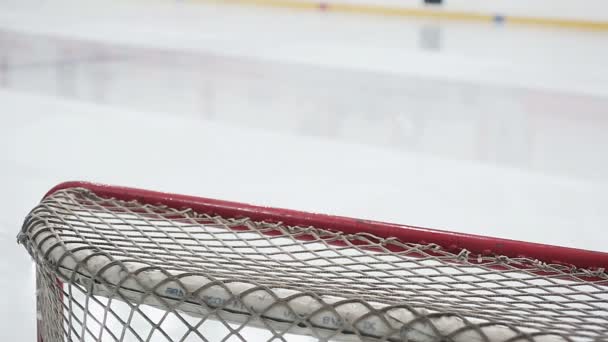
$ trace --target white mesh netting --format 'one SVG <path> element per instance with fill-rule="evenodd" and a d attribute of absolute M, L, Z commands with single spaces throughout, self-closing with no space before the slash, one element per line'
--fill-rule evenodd
<path fill-rule="evenodd" d="M 253 221 L 249 219 L 212 216 L 190 210 L 176 210 L 160 205 L 151 205 L 100 197 L 83 187 L 60 190 L 45 198 L 26 218 L 19 240 L 35 260 L 38 270 L 39 332 L 43 341 L 263 341 L 321 340 L 441 342 L 456 341 L 608 341 L 608 275 L 602 270 L 586 270 L 546 264 L 523 258 L 511 259 L 499 256 L 471 258 L 466 249 L 454 254 L 432 244 L 403 243 L 393 238 L 379 238 L 366 233 L 348 234 L 326 230 L 321 227 L 303 227 Z"/>

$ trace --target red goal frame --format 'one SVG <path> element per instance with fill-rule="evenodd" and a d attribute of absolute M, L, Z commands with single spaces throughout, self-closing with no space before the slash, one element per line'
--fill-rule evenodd
<path fill-rule="evenodd" d="M 71 181 L 58 184 L 45 194 L 44 199 L 61 190 L 72 188 L 84 188 L 103 198 L 137 202 L 152 205 L 163 205 L 177 210 L 190 209 L 198 213 L 233 218 L 248 218 L 255 221 L 263 221 L 269 223 L 280 223 L 290 226 L 309 226 L 332 231 L 353 234 L 365 232 L 380 238 L 397 238 L 401 243 L 423 244 L 434 244 L 449 252 L 458 253 L 464 249 L 468 251 L 467 257 L 471 260 L 476 260 L 482 257 L 503 256 L 513 259 L 532 260 L 568 268 L 604 272 L 608 267 L 608 253 L 581 249 L 557 246 L 441 230 L 360 219 L 261 206 L 193 196 L 176 194 L 80 181 Z M 40 332 L 40 321 L 38 321 L 38 342 L 44 342 Z M 527 268 L 527 263 L 519 264 L 515 262 L 514 267 Z M 596 280 L 595 276 L 591 273 L 582 279 Z M 491 268 L 501 268 L 500 266 L 490 265 Z M 545 273 L 537 270 L 533 273 Z M 300 239 L 306 239 L 305 235 L 300 237 Z"/>

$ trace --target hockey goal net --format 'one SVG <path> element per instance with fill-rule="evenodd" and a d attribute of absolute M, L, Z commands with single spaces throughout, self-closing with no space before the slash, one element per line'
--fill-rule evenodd
<path fill-rule="evenodd" d="M 608 254 L 331 216 L 313 214 L 133 189 L 75 182 L 58 185 L 28 214 L 18 239 L 34 259 L 37 267 L 39 341 L 283 341 L 318 340 L 439 342 L 454 341 L 608 341 L 608 275 L 603 267 L 608 266 Z"/>

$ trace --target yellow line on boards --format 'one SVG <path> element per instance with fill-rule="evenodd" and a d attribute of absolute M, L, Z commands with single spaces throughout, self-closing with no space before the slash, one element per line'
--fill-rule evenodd
<path fill-rule="evenodd" d="M 375 5 L 336 3 L 329 3 L 293 0 L 211 0 L 217 3 L 237 4 L 305 10 L 321 10 L 342 13 L 350 13 L 402 17 L 414 17 L 445 20 L 487 22 L 492 22 L 497 21 L 496 15 L 481 14 L 470 12 L 460 12 L 446 11 L 439 8 L 417 9 Z M 608 21 L 591 21 L 572 19 L 563 19 L 540 17 L 505 16 L 498 19 L 508 24 L 528 25 L 602 31 L 608 31 Z M 209 0 L 192 0 L 190 1 L 205 2 Z"/>
<path fill-rule="evenodd" d="M 527 25 L 538 25 L 558 27 L 567 28 L 580 29 L 591 30 L 604 31 L 608 30 L 608 22 L 596 21 L 590 21 L 570 19 L 544 18 L 532 17 L 507 17 L 507 23 L 511 23 Z"/>
<path fill-rule="evenodd" d="M 331 11 L 367 14 L 373 14 L 389 16 L 418 17 L 457 20 L 480 21 L 489 21 L 494 20 L 492 16 L 480 14 L 461 12 L 448 12 L 437 9 L 419 9 L 392 7 L 388 7 L 372 5 L 346 4 L 330 4 L 327 9 Z"/>

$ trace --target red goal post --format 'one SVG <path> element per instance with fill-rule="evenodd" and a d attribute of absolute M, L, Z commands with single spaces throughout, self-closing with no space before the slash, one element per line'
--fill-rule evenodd
<path fill-rule="evenodd" d="M 198 197 L 83 182 L 66 182 L 53 187 L 27 218 L 19 238 L 36 261 L 46 294 L 42 317 L 56 322 L 41 330 L 41 335 L 64 339 L 123 341 L 128 334 L 141 341 L 157 335 L 172 341 L 166 328 L 141 309 L 148 306 L 174 315 L 185 327 L 174 340 L 189 338 L 209 340 L 200 329 L 210 320 L 219 321 L 224 332 L 220 339 L 248 340 L 243 335 L 248 326 L 269 330 L 269 339 L 286 340 L 289 334 L 303 334 L 321 340 L 438 341 L 608 341 L 608 257 L 606 253 L 358 219 L 259 206 Z M 126 319 L 111 309 L 115 302 L 127 302 L 131 317 Z M 131 320 L 138 314 L 147 325 L 139 331 Z M 120 334 L 106 327 L 111 320 L 116 327 Z M 56 287 L 54 279 L 60 279 L 64 287 Z M 161 256 L 149 252 L 156 248 Z"/>

